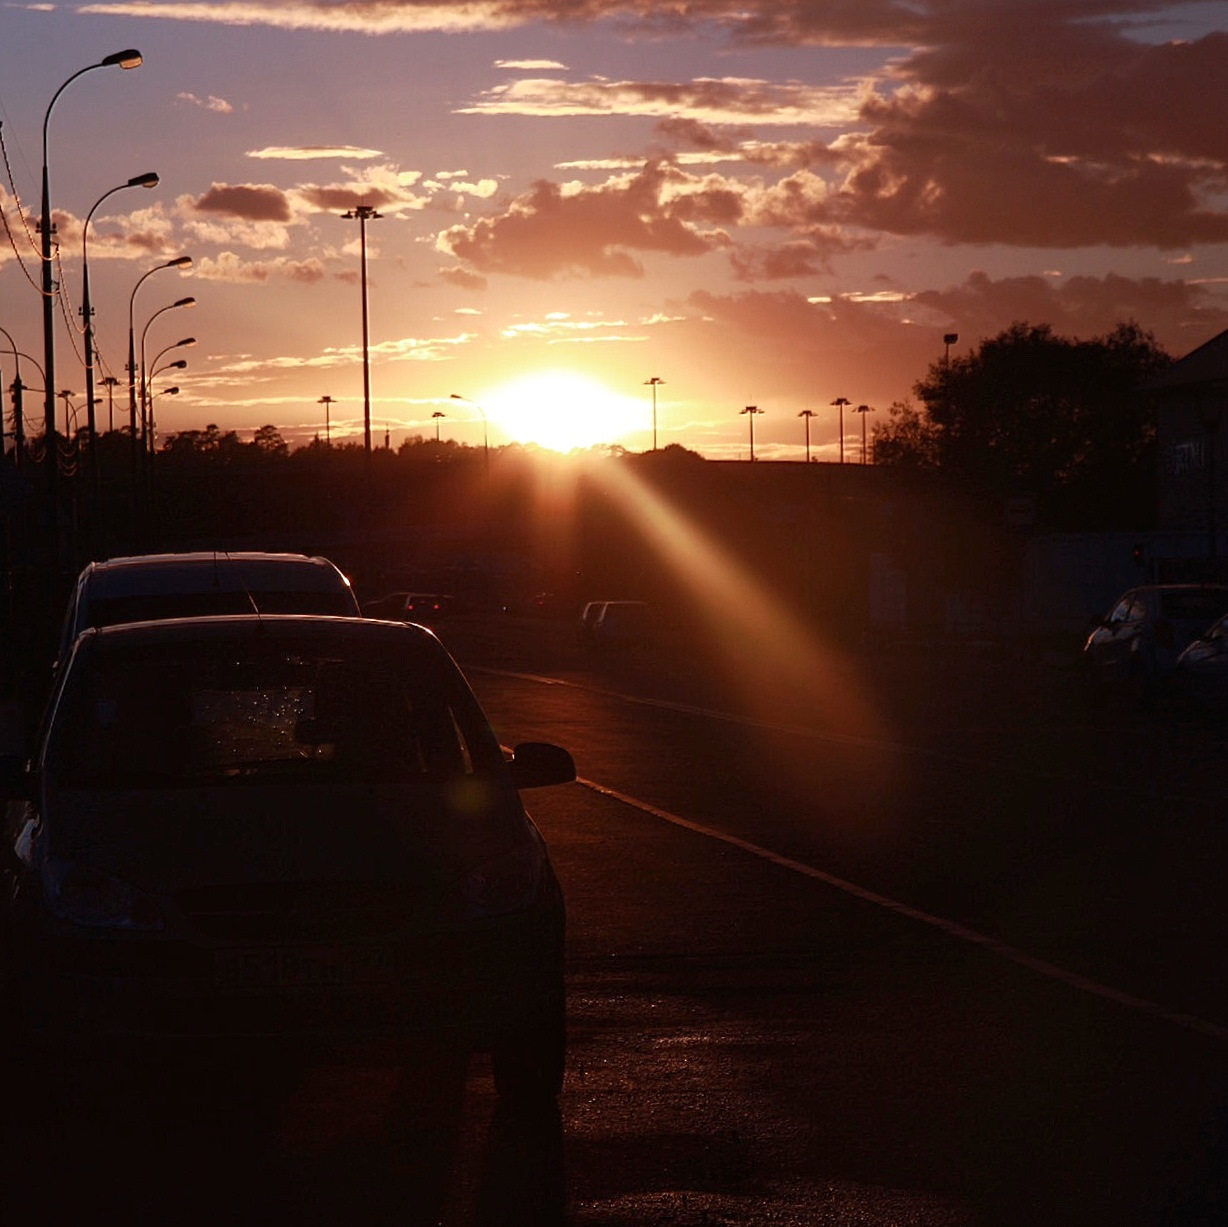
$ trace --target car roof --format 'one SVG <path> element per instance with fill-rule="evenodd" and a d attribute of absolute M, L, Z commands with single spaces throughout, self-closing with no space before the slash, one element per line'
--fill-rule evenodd
<path fill-rule="evenodd" d="M 91 598 L 101 598 L 197 590 L 203 585 L 221 590 L 312 591 L 331 591 L 350 583 L 343 573 L 328 559 L 291 553 L 202 551 L 196 552 L 122 556 L 91 563 L 81 573 L 79 585 L 88 588 Z"/>

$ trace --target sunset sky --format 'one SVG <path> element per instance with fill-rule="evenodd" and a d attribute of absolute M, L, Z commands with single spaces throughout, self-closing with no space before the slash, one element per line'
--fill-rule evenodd
<path fill-rule="evenodd" d="M 191 335 L 187 369 L 159 375 L 159 433 L 217 424 L 245 435 L 270 422 L 294 445 L 324 434 L 324 396 L 331 397 L 332 441 L 362 436 L 358 223 L 339 216 L 363 203 L 383 214 L 367 226 L 373 431 L 377 444 L 423 434 L 481 445 L 483 405 L 491 444 L 652 446 L 650 377 L 658 377 L 658 438 L 716 458 L 746 458 L 750 419 L 760 459 L 803 459 L 804 410 L 811 410 L 812 455 L 839 458 L 837 397 L 873 407 L 873 427 L 943 353 L 943 334 L 958 333 L 957 354 L 1018 320 L 1086 338 L 1133 319 L 1179 356 L 1228 328 L 1228 5 L 1136 0 L 103 0 L 93 3 L 0 3 L 0 121 L 7 166 L 0 182 L 0 323 L 36 361 L 43 357 L 36 240 L 43 115 L 56 89 L 75 71 L 129 46 L 144 53 L 140 69 L 99 68 L 72 83 L 51 112 L 48 155 L 68 311 L 79 324 L 82 220 L 103 193 L 149 170 L 161 184 L 114 193 L 94 214 L 87 247 L 101 367 L 125 382 L 129 298 L 138 278 L 161 262 L 189 254 L 194 268 L 149 276 L 136 297 L 137 334 L 158 310 L 189 294 L 197 307 L 163 312 L 148 328 L 147 358 Z M 55 381 L 85 410 L 81 345 L 60 320 Z M 860 420 L 845 415 L 848 459 L 860 458 Z M 7 389 L 14 363 L 0 335 L 0 373 Z M 43 408 L 34 395 L 26 409 L 38 434 Z"/>

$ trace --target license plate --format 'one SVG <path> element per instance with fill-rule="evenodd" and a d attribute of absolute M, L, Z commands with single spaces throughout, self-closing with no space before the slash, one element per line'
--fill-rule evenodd
<path fill-rule="evenodd" d="M 300 988 L 327 988 L 358 984 L 387 983 L 393 974 L 393 962 L 390 951 L 379 948 L 324 945 L 325 946 L 240 948 L 215 951 L 214 963 L 215 985 L 222 989 Z"/>

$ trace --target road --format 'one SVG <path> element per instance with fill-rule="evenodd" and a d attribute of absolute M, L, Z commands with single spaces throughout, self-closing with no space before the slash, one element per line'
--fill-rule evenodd
<path fill-rule="evenodd" d="M 1224 939 L 1220 730 L 1117 709 L 1090 717 L 1063 671 L 979 661 L 943 672 L 894 664 L 862 679 L 885 713 L 872 736 L 798 718 L 799 703 L 782 694 L 781 715 L 708 704 L 660 661 L 594 663 L 547 642 L 521 671 L 471 668 L 472 679 L 504 739 L 554 738 L 575 750 L 588 795 L 534 799 L 571 899 L 576 1071 L 594 1045 L 601 1064 L 644 1071 L 582 1097 L 573 1074 L 565 1121 L 575 1222 L 1191 1223 L 1226 1219 Z M 642 1136 L 644 1113 L 672 1127 Z M 575 1143 L 594 1128 L 606 1147 Z"/>
<path fill-rule="evenodd" d="M 1207 1224 L 1228 1222 L 1228 1012 L 1223 975 L 1222 732 L 1117 709 L 1089 718 L 1062 671 L 998 661 L 822 661 L 816 677 L 741 675 L 699 655 L 601 661 L 578 654 L 565 626 L 509 624 L 444 628 L 503 740 L 552 739 L 573 749 L 583 782 L 527 794 L 568 895 L 571 1061 L 559 1110 L 520 1118 L 498 1112 L 486 1063 L 427 1049 L 411 1067 L 308 1067 L 275 1054 L 241 1054 L 224 1066 L 173 1070 L 138 1100 L 158 1103 L 155 1128 L 132 1114 L 127 1086 L 102 1083 L 85 1113 L 51 1112 L 48 1149 L 18 1124 L 19 1147 L 9 1146 L 9 1221 L 44 1222 L 49 1194 L 96 1218 L 100 1205 L 149 1222 L 444 1223 L 446 1227 L 746 1227 Z"/>

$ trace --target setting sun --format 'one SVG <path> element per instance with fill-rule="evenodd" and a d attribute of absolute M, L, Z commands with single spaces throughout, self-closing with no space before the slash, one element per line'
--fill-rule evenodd
<path fill-rule="evenodd" d="M 601 444 L 628 443 L 629 437 L 650 428 L 648 403 L 616 393 L 594 379 L 568 371 L 544 371 L 516 378 L 486 393 L 481 400 L 491 425 L 505 438 L 562 452 Z"/>

